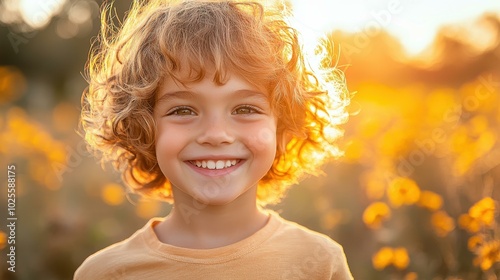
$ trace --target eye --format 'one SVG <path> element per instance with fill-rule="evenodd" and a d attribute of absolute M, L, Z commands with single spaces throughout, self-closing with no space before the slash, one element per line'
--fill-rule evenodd
<path fill-rule="evenodd" d="M 262 112 L 257 108 L 253 106 L 247 105 L 242 105 L 244 106 L 237 107 L 233 112 L 234 115 L 243 114 L 253 114 L 257 113 L 258 114 Z"/>
<path fill-rule="evenodd" d="M 196 115 L 196 114 L 191 108 L 182 106 L 180 107 L 176 107 L 170 110 L 166 115 L 169 116 L 173 115 L 182 116 Z"/>

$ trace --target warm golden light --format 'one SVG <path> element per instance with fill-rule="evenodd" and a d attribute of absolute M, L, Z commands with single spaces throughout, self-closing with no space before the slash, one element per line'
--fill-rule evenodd
<path fill-rule="evenodd" d="M 20 0 L 18 8 L 21 13 L 22 17 L 27 24 L 36 29 L 43 27 L 48 24 L 53 16 L 59 13 L 66 0 L 50 0 L 46 1 L 36 0 Z"/>
<path fill-rule="evenodd" d="M 302 31 L 304 36 L 308 39 L 317 38 L 317 34 L 335 29 L 353 33 L 361 33 L 369 40 L 379 33 L 384 30 L 398 38 L 409 55 L 415 55 L 420 53 L 430 46 L 439 30 L 444 26 L 460 22 L 471 27 L 471 21 L 486 12 L 500 14 L 500 1 L 492 0 L 480 1 L 471 6 L 469 1 L 464 0 L 456 1 L 443 1 L 437 2 L 428 0 L 422 1 L 406 1 L 402 0 L 380 1 L 369 1 L 365 0 L 345 1 L 335 0 L 331 1 L 323 0 L 304 1 L 300 0 L 291 0 L 294 12 L 294 20 L 298 29 Z M 472 27 L 467 34 L 473 39 L 477 33 L 477 28 Z M 482 36 L 480 42 L 483 44 L 485 40 Z"/>

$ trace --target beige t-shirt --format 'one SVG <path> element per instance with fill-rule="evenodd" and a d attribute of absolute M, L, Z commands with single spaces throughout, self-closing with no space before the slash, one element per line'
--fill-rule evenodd
<path fill-rule="evenodd" d="M 123 279 L 139 279 L 143 280 L 154 279 L 258 279 L 335 279 L 339 280 L 352 279 L 342 247 L 327 236 L 310 230 L 297 224 L 283 219 L 275 213 L 271 213 L 268 223 L 261 229 L 250 237 L 230 245 L 212 249 L 193 249 L 177 247 L 160 242 L 153 229 L 154 225 L 160 222 L 159 218 L 152 219 L 141 229 L 127 239 L 104 249 L 88 257 L 75 273 L 74 280 Z"/>

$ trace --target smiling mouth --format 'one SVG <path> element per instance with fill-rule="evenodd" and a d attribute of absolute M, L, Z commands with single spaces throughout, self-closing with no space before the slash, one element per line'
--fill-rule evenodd
<path fill-rule="evenodd" d="M 188 161 L 192 164 L 200 168 L 212 170 L 217 170 L 221 169 L 228 168 L 235 165 L 241 161 L 240 159 L 228 159 L 224 160 L 202 160 Z"/>

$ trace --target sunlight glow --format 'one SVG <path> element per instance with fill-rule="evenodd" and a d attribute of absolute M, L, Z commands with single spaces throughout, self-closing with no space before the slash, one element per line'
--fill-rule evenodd
<path fill-rule="evenodd" d="M 45 1 L 41 0 L 20 0 L 18 3 L 18 8 L 24 21 L 31 27 L 36 29 L 41 28 L 47 25 L 52 17 L 58 14 L 66 1 L 67 0 L 49 0 Z"/>
<path fill-rule="evenodd" d="M 416 55 L 425 50 L 433 41 L 440 28 L 451 24 L 469 22 L 485 13 L 492 13 L 500 15 L 500 0 L 489 0 L 477 1 L 473 4 L 466 0 L 445 0 L 437 2 L 429 0 L 416 1 L 408 0 L 355 0 L 351 1 L 331 0 L 312 0 L 308 1 L 298 0 L 291 0 L 295 19 L 299 29 L 305 37 L 316 37 L 316 33 L 338 30 L 353 33 L 365 33 L 374 32 L 374 29 L 383 30 L 398 38 L 409 55 Z"/>

